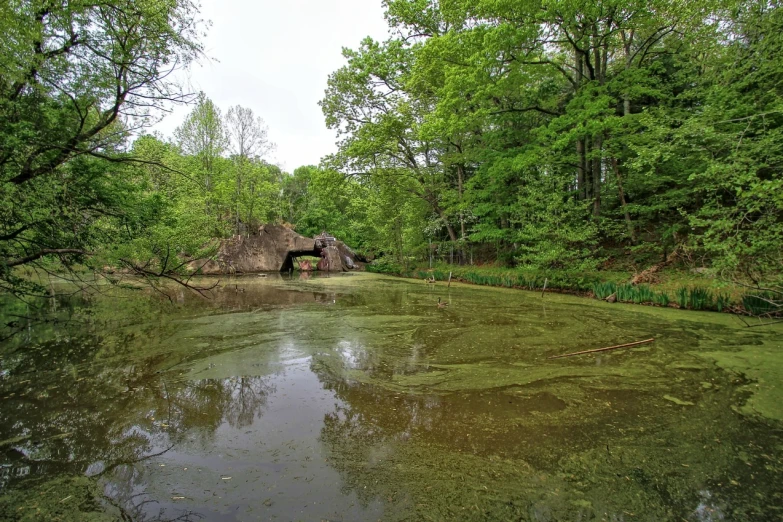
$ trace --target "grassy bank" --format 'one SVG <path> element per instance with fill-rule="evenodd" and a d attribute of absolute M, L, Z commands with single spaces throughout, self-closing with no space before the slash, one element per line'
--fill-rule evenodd
<path fill-rule="evenodd" d="M 772 312 L 772 306 L 765 299 L 773 300 L 774 296 L 752 291 L 728 282 L 683 270 L 671 269 L 657 273 L 654 282 L 646 284 L 631 284 L 635 274 L 627 271 L 609 271 L 581 272 L 561 270 L 536 270 L 521 268 L 503 268 L 488 266 L 462 266 L 442 264 L 431 268 L 425 267 L 407 268 L 391 263 L 376 263 L 367 266 L 367 271 L 423 280 L 432 279 L 438 282 L 447 282 L 451 273 L 452 280 L 477 285 L 542 291 L 546 284 L 546 291 L 566 293 L 601 299 L 614 299 L 618 302 L 696 310 L 742 313 L 761 315 Z"/>

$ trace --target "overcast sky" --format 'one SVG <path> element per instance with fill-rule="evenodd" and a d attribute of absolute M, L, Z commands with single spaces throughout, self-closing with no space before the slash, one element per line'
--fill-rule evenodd
<path fill-rule="evenodd" d="M 335 151 L 336 134 L 326 128 L 318 102 L 323 97 L 328 75 L 346 63 L 340 54 L 343 47 L 356 48 L 365 36 L 385 40 L 387 29 L 380 0 L 202 0 L 202 17 L 213 21 L 205 42 L 206 54 L 214 60 L 195 65 L 183 79 L 191 84 L 191 88 L 202 91 L 220 107 L 224 114 L 230 106 L 238 104 L 250 108 L 268 124 L 270 140 L 278 145 L 271 159 L 289 172 L 301 165 L 317 164 L 322 157 Z M 154 128 L 169 137 L 192 108 L 179 107 Z"/>

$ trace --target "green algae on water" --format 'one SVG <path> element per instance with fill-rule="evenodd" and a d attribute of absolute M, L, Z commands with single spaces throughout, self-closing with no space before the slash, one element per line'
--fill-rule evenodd
<path fill-rule="evenodd" d="M 104 300 L 73 304 L 74 314 L 87 320 L 58 329 L 46 325 L 7 350 L 0 364 L 0 430 L 4 510 L 35 504 L 42 487 L 64 490 L 57 503 L 76 487 L 85 518 L 126 512 L 138 518 L 268 519 L 437 520 L 707 520 L 770 520 L 780 514 L 783 443 L 776 414 L 781 369 L 776 332 L 745 330 L 721 316 L 601 303 L 564 296 L 452 285 L 451 289 L 371 275 L 319 278 L 242 278 L 222 283 L 213 300 L 196 300 L 186 295 L 175 305 L 136 293 L 120 301 Z M 549 361 L 551 355 L 630 342 L 654 336 L 655 346 Z M 438 297 L 450 303 L 447 309 L 436 308 Z M 59 505 L 44 506 L 58 516 Z M 239 283 L 246 292 L 231 291 Z"/>

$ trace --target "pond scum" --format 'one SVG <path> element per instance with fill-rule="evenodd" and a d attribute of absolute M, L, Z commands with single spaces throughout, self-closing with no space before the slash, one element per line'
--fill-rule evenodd
<path fill-rule="evenodd" d="M 2 348 L 0 431 L 0 521 L 192 520 L 422 520 L 559 522 L 572 520 L 712 522 L 778 520 L 783 512 L 783 441 L 780 429 L 783 418 L 783 351 L 775 331 L 741 328 L 731 316 L 647 307 L 627 308 L 555 294 L 547 296 L 460 284 L 436 285 L 368 273 L 318 278 L 241 278 L 224 282 L 210 301 L 186 294 L 177 306 L 141 293 L 69 303 L 76 320 L 55 330 L 48 323 L 35 326 L 28 344 L 22 339 Z M 548 360 L 553 355 L 647 338 L 654 334 L 656 343 L 597 355 Z M 438 296 L 451 304 L 445 310 L 435 307 Z"/>

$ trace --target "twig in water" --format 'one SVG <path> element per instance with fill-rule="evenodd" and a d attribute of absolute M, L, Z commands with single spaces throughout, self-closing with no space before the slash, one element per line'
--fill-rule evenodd
<path fill-rule="evenodd" d="M 555 359 L 568 357 L 592 353 L 607 351 L 650 343 L 656 341 L 652 337 L 651 339 L 630 343 L 620 345 L 597 349 L 576 352 L 562 355 L 551 356 L 546 359 Z"/>

